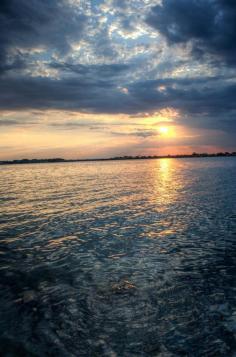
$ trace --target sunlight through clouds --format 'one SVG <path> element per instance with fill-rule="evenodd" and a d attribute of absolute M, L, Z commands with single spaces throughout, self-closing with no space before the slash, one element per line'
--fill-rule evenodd
<path fill-rule="evenodd" d="M 64 130 L 66 137 L 69 132 L 76 131 L 78 147 L 86 134 L 89 144 L 97 143 L 96 148 L 102 152 L 110 141 L 116 142 L 118 154 L 120 138 L 128 152 L 136 139 L 132 151 L 136 151 L 138 142 L 145 155 L 145 146 L 151 145 L 154 136 L 164 151 L 179 151 L 179 146 L 184 146 L 184 137 L 194 137 L 194 147 L 206 148 L 208 144 L 205 133 L 211 136 L 209 147 L 224 148 L 229 151 L 233 149 L 236 129 L 235 116 L 236 112 L 235 99 L 236 84 L 235 67 L 235 4 L 221 0 L 200 2 L 181 0 L 177 2 L 173 0 L 134 0 L 130 1 L 106 0 L 87 1 L 83 0 L 54 0 L 33 2 L 12 0 L 1 8 L 0 63 L 0 124 L 2 133 L 8 133 L 10 138 L 15 129 L 23 128 L 29 131 L 27 142 L 31 145 L 30 130 L 46 133 L 53 136 Z M 9 157 L 7 149 L 2 146 L 1 157 Z M 43 135 L 37 142 L 39 150 L 44 141 Z M 168 128 L 168 133 L 160 132 L 157 127 Z M 65 140 L 66 152 L 69 153 L 69 140 Z M 213 26 L 220 13 L 222 21 Z M 167 138 L 173 140 L 166 148 Z M 108 149 L 104 156 L 111 156 Z M 158 150 L 155 144 L 153 151 Z M 198 27 L 199 21 L 203 26 Z"/>

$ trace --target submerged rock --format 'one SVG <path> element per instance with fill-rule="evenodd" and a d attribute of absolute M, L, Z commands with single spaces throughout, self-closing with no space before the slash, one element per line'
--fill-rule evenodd
<path fill-rule="evenodd" d="M 115 293 L 121 293 L 128 292 L 128 291 L 136 289 L 136 286 L 131 282 L 127 280 L 123 280 L 125 281 L 122 281 L 118 283 L 112 285 L 112 291 Z"/>

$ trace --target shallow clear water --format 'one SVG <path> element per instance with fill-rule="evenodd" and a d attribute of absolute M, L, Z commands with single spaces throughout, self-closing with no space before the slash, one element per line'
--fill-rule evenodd
<path fill-rule="evenodd" d="M 83 357 L 108 356 L 112 357 L 149 356 L 234 356 L 236 350 L 236 158 L 206 158 L 202 159 L 171 159 L 136 161 L 119 161 L 83 163 L 45 164 L 6 166 L 0 168 L 1 219 L 0 260 L 0 334 L 1 356 L 76 356 Z"/>

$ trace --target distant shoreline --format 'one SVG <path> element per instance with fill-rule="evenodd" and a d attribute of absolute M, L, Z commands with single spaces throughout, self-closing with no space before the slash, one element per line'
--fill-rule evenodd
<path fill-rule="evenodd" d="M 236 152 L 219 152 L 211 154 L 203 153 L 195 153 L 187 155 L 165 155 L 161 156 L 157 155 L 150 156 L 126 156 L 106 158 L 102 158 L 80 159 L 68 159 L 58 158 L 36 159 L 26 159 L 12 160 L 8 160 L 0 161 L 0 165 L 24 164 L 51 163 L 56 163 L 79 162 L 86 162 L 107 161 L 111 161 L 134 160 L 158 159 L 175 158 L 173 159 L 186 158 L 197 158 L 220 157 L 236 157 Z"/>

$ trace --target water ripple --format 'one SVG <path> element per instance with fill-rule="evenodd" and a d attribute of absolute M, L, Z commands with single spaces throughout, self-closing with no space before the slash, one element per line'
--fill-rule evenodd
<path fill-rule="evenodd" d="M 0 342 L 3 356 L 107 356 L 111 357 L 182 356 L 235 356 L 236 352 L 236 209 L 236 160 L 232 158 L 209 159 L 157 160 L 92 163 L 41 164 L 1 167 L 0 186 L 2 212 L 0 236 Z"/>

